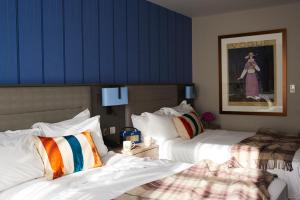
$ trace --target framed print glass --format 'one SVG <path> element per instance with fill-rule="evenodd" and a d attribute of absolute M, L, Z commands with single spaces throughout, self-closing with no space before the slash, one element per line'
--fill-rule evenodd
<path fill-rule="evenodd" d="M 279 29 L 277 30 L 228 35 L 219 36 L 219 88 L 220 114 L 240 114 L 263 115 L 272 115 L 287 116 L 286 103 L 286 29 Z"/>

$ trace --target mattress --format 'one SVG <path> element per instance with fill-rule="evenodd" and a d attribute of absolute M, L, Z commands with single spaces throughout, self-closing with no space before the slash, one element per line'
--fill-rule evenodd
<path fill-rule="evenodd" d="M 109 152 L 103 159 L 105 166 L 100 168 L 93 169 L 69 175 L 52 181 L 48 181 L 44 178 L 33 180 L 11 188 L 0 193 L 0 200 L 41 200 L 45 199 L 50 200 L 64 200 L 68 199 L 93 200 L 103 200 L 115 198 L 127 191 L 143 184 L 177 173 L 186 169 L 192 165 L 190 164 L 166 161 L 167 160 L 152 160 L 145 158 L 140 158 Z M 285 182 L 279 179 L 275 179 L 268 188 L 271 195 L 271 200 L 286 200 L 287 189 Z"/>
<path fill-rule="evenodd" d="M 228 131 L 226 130 L 206 130 L 203 134 L 198 135 L 190 140 L 185 140 L 181 138 L 177 138 L 163 142 L 159 148 L 159 159 L 165 159 L 172 160 L 181 162 L 194 163 L 206 159 L 211 160 L 219 164 L 221 164 L 229 160 L 231 156 L 230 153 L 230 148 L 234 145 L 247 138 L 255 135 L 255 132 Z M 293 171 L 291 172 L 276 169 L 274 170 L 269 170 L 269 172 L 277 174 L 279 178 L 280 178 L 286 182 L 288 186 L 289 198 L 293 199 L 300 200 L 300 148 L 296 153 L 294 157 L 293 163 Z"/>

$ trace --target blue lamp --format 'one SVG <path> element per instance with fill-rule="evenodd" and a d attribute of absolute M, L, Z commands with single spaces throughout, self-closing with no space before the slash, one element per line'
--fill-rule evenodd
<path fill-rule="evenodd" d="M 185 86 L 185 99 L 194 99 L 196 95 L 195 94 L 195 90 L 194 86 L 188 85 L 190 86 Z"/>
<path fill-rule="evenodd" d="M 128 103 L 128 87 L 115 87 L 113 88 L 102 88 L 102 106 L 110 106 L 127 105 Z"/>

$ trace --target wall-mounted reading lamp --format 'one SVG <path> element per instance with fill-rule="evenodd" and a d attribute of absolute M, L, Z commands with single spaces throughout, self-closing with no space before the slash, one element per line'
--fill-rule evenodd
<path fill-rule="evenodd" d="M 189 100 L 190 98 L 190 100 L 195 99 L 196 95 L 195 93 L 195 89 L 194 86 L 188 85 L 189 86 L 185 86 L 185 99 Z"/>
<path fill-rule="evenodd" d="M 112 110 L 111 109 L 112 106 L 127 105 L 128 103 L 128 87 L 114 87 L 110 88 L 102 88 L 102 106 L 107 107 L 107 113 L 111 113 Z"/>

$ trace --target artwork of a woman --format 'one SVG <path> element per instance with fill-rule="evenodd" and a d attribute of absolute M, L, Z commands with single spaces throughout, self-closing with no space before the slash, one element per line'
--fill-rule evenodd
<path fill-rule="evenodd" d="M 249 53 L 245 58 L 247 61 L 244 67 L 244 69 L 238 80 L 244 79 L 245 75 L 246 76 L 245 85 L 246 94 L 246 98 L 251 99 L 258 100 L 260 99 L 259 92 L 259 87 L 256 71 L 260 71 L 260 69 L 255 60 L 254 57 L 255 56 L 253 52 L 249 52 Z"/>

